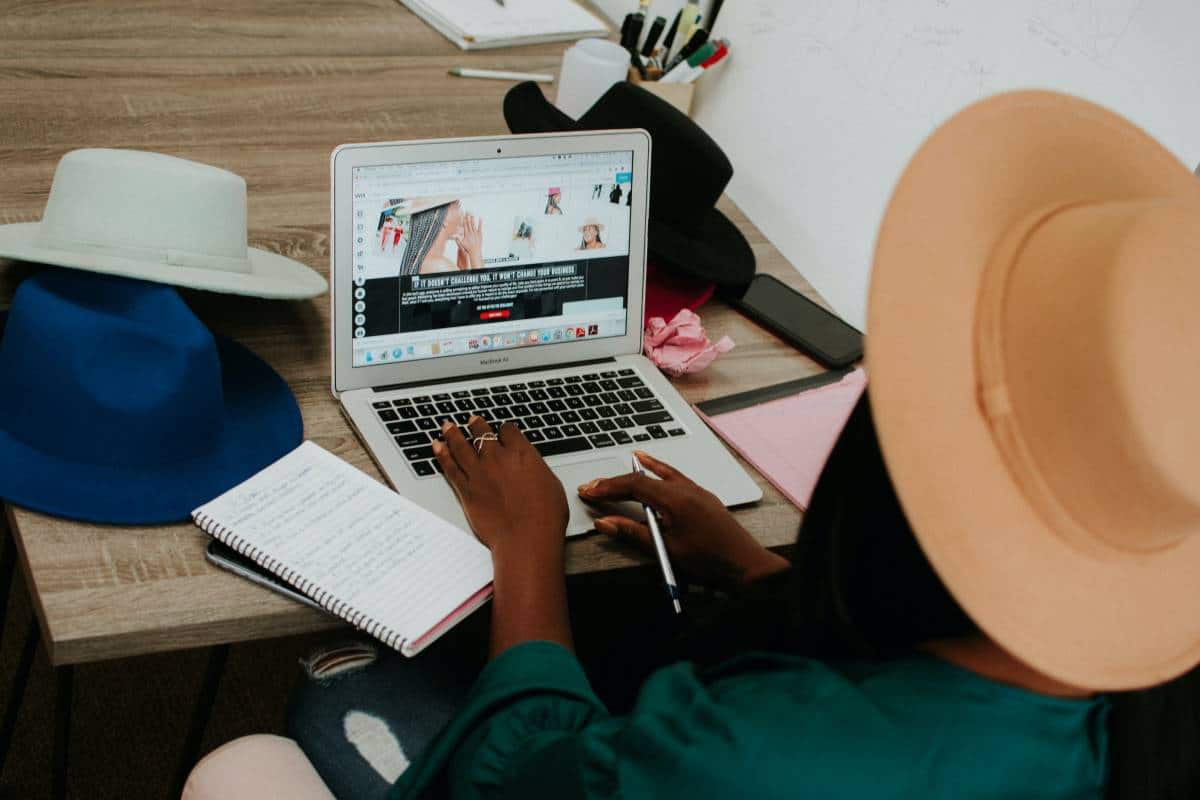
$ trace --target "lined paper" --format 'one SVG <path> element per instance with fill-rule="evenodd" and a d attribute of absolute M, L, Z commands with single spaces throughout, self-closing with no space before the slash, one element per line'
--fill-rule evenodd
<path fill-rule="evenodd" d="M 248 555 L 311 597 L 350 620 L 374 635 L 387 628 L 409 643 L 423 637 L 492 582 L 491 553 L 468 532 L 450 524 L 379 483 L 312 442 L 306 442 L 290 454 L 194 512 L 199 525 Z"/>

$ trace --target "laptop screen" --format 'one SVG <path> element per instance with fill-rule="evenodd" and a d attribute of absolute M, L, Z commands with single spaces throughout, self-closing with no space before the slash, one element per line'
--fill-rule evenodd
<path fill-rule="evenodd" d="M 353 365 L 359 367 L 504 349 L 559 345 L 587 339 L 626 335 L 633 152 L 617 151 L 359 167 L 353 169 L 354 280 L 352 309 Z"/>

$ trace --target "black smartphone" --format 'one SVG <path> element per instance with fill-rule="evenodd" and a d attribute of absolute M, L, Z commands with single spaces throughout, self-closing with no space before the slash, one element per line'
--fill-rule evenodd
<path fill-rule="evenodd" d="M 775 333 L 825 366 L 836 368 L 845 367 L 861 359 L 863 354 L 863 334 L 832 313 L 770 275 L 761 274 L 755 276 L 747 286 L 722 290 L 722 295 L 730 304 Z"/>
<path fill-rule="evenodd" d="M 209 562 L 264 587 L 301 603 L 320 610 L 324 610 L 314 601 L 260 566 L 256 562 L 217 540 L 213 539 L 209 543 L 206 550 L 206 557 Z"/>

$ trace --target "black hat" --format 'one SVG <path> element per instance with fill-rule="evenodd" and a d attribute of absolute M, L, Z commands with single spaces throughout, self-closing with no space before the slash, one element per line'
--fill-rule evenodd
<path fill-rule="evenodd" d="M 651 134 L 652 146 L 649 216 L 649 250 L 663 265 L 720 285 L 745 285 L 755 273 L 754 253 L 738 228 L 714 207 L 733 174 L 732 165 L 715 141 L 686 115 L 648 91 L 627 82 L 616 82 L 577 122 L 551 104 L 536 83 L 526 81 L 512 88 L 505 97 L 503 112 L 512 133 L 643 128 Z"/>

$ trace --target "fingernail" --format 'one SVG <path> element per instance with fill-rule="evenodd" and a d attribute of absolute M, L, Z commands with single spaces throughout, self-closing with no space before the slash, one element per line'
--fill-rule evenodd
<path fill-rule="evenodd" d="M 649 457 L 648 454 L 643 451 L 639 450 L 634 450 L 633 452 L 636 457 L 640 460 L 643 458 Z"/>
<path fill-rule="evenodd" d="M 588 494 L 599 483 L 599 479 L 594 479 L 586 483 L 580 485 L 577 490 L 582 494 Z"/>
<path fill-rule="evenodd" d="M 594 525 L 597 531 L 606 534 L 612 534 L 616 533 L 618 529 L 616 525 L 610 521 L 604 518 L 595 520 Z"/>
<path fill-rule="evenodd" d="M 444 446 L 441 441 L 433 441 L 431 448 L 434 454 L 438 455 L 441 453 Z"/>
<path fill-rule="evenodd" d="M 469 418 L 468 420 L 468 424 L 469 424 L 477 420 L 482 420 L 482 418 L 476 414 L 472 414 Z"/>
<path fill-rule="evenodd" d="M 452 423 L 449 419 L 445 419 L 442 424 L 441 429 L 444 433 L 449 431 L 453 427 Z"/>

